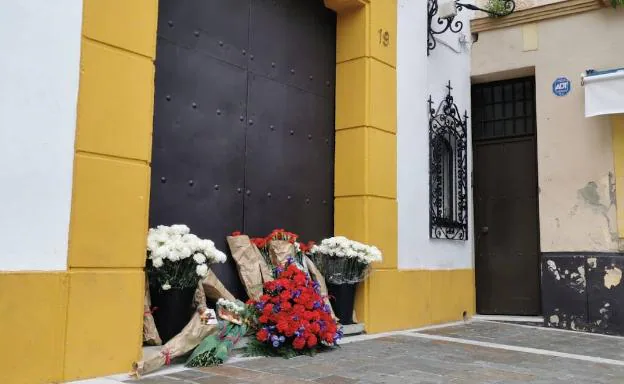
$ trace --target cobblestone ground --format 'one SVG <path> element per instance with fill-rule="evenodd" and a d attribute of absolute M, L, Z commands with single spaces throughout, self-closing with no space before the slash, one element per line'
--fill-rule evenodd
<path fill-rule="evenodd" d="M 399 334 L 345 344 L 337 350 L 312 357 L 300 357 L 289 360 L 274 358 L 259 358 L 198 370 L 190 370 L 125 382 L 139 384 L 273 384 L 300 383 L 339 384 L 362 383 L 453 383 L 457 384 L 480 383 L 624 383 L 624 339 L 489 322 L 473 322 L 468 324 L 414 333 Z"/>

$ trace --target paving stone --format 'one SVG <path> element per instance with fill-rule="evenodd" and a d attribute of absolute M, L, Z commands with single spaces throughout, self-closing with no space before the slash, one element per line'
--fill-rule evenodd
<path fill-rule="evenodd" d="M 382 383 L 395 384 L 427 383 L 436 384 L 476 384 L 525 383 L 529 384 L 586 383 L 599 384 L 624 383 L 624 366 L 583 361 L 573 359 L 491 348 L 442 340 L 433 340 L 403 335 L 395 335 L 370 340 L 346 344 L 336 350 L 311 357 L 303 356 L 291 359 L 269 358 L 246 360 L 220 366 L 192 370 L 131 382 L 141 384 L 291 384 L 378 384 Z M 427 331 L 428 334 L 514 345 L 545 349 L 624 360 L 624 339 L 544 330 L 496 323 L 475 323 Z"/>
<path fill-rule="evenodd" d="M 188 380 L 192 381 L 196 379 L 203 378 L 207 377 L 212 375 L 212 374 L 198 370 L 192 369 L 188 369 L 190 370 L 186 370 L 171 374 L 167 375 L 169 377 L 176 378 L 182 380 Z"/>
<path fill-rule="evenodd" d="M 332 375 L 328 376 L 317 379 L 316 382 L 322 384 L 350 384 L 357 383 L 358 381 L 354 379 L 342 376 Z"/>

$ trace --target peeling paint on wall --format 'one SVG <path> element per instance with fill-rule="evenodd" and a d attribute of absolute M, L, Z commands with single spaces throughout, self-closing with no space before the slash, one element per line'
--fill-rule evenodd
<path fill-rule="evenodd" d="M 622 277 L 622 270 L 614 266 L 610 267 L 612 268 L 605 267 L 604 286 L 609 289 L 610 289 L 619 285 L 621 281 Z"/>
<path fill-rule="evenodd" d="M 547 262 L 548 270 L 554 275 L 557 280 L 560 280 L 561 278 L 560 274 L 555 262 L 552 260 L 548 260 Z"/>
<path fill-rule="evenodd" d="M 609 249 L 619 249 L 619 236 L 616 217 L 615 215 L 616 207 L 615 182 L 613 173 L 609 172 L 605 176 L 595 181 L 590 181 L 582 188 L 578 190 L 578 194 L 581 205 L 589 211 L 601 216 L 604 224 L 596 223 L 591 230 L 584 233 L 584 237 L 588 239 L 594 247 L 590 248 L 604 250 L 605 245 Z M 575 204 L 570 213 L 570 217 L 577 215 L 579 204 Z M 585 220 L 585 224 L 589 225 L 590 221 Z"/>

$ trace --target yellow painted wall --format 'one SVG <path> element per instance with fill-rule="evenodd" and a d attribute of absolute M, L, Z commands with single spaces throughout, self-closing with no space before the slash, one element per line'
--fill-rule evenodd
<path fill-rule="evenodd" d="M 65 357 L 63 364 L 64 380 L 70 380 L 129 371 L 132 362 L 140 359 L 142 336 L 145 248 L 148 221 L 154 86 L 154 63 L 158 4 L 156 0 L 141 0 L 129 2 L 121 0 L 85 0 L 84 7 L 81 65 L 70 233 Z"/>
<path fill-rule="evenodd" d="M 2 343 L 0 350 L 0 381 L 4 384 L 28 384 L 58 382 L 63 379 L 66 322 L 69 279 L 67 273 L 39 272 L 30 273 L 0 273 L 0 339 Z"/>
<path fill-rule="evenodd" d="M 612 147 L 616 188 L 617 216 L 617 221 L 619 237 L 624 239 L 624 115 L 612 115 L 611 119 L 612 131 Z"/>
<path fill-rule="evenodd" d="M 397 196 L 397 104 L 396 65 L 397 1 L 393 0 L 352 1 L 326 0 L 326 5 L 338 12 L 337 41 L 336 136 L 335 175 L 335 233 L 378 246 L 383 253 L 384 261 L 377 266 L 369 279 L 359 287 L 356 303 L 357 320 L 365 322 L 366 332 L 373 333 L 408 328 L 461 319 L 464 313 L 471 315 L 475 312 L 474 281 L 474 270 L 433 271 L 429 270 L 399 270 L 397 246 L 398 239 Z"/>

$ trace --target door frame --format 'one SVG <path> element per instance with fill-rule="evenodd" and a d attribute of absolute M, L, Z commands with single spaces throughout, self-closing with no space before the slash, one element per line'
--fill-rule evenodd
<path fill-rule="evenodd" d="M 511 77 L 492 81 L 483 81 L 472 83 L 471 88 L 476 85 L 485 84 L 501 83 L 528 78 L 533 78 L 533 97 L 534 131 L 532 134 L 507 137 L 503 137 L 481 141 L 482 145 L 507 143 L 517 141 L 525 140 L 529 136 L 533 143 L 534 151 L 536 158 L 534 171 L 537 189 L 536 210 L 537 231 L 536 238 L 538 244 L 536 266 L 538 275 L 537 288 L 539 293 L 538 298 L 539 316 L 543 315 L 541 271 L 541 260 L 542 256 L 541 243 L 540 207 L 539 166 L 538 128 L 537 121 L 537 104 L 535 80 L 535 74 L 528 76 Z M 481 231 L 476 224 L 476 190 L 475 175 L 477 171 L 475 159 L 475 155 L 479 140 L 475 140 L 474 130 L 471 125 L 470 134 L 470 144 L 471 152 L 469 156 L 471 161 L 472 168 L 471 172 L 472 214 L 473 254 L 475 277 L 475 313 L 480 314 L 478 311 L 479 291 L 477 287 L 478 282 L 477 263 L 479 240 L 481 237 Z M 471 103 L 473 106 L 472 99 L 471 95 Z"/>

